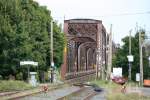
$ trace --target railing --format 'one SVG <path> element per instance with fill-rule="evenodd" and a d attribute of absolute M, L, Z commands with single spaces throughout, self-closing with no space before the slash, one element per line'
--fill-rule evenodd
<path fill-rule="evenodd" d="M 84 71 L 74 72 L 66 73 L 65 78 L 66 79 L 70 79 L 79 77 L 90 74 L 96 73 L 96 70 L 95 69 L 91 69 L 91 70 Z"/>

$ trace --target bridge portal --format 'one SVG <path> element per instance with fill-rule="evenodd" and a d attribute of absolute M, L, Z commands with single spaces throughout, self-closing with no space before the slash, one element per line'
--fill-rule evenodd
<path fill-rule="evenodd" d="M 104 72 L 105 66 L 106 68 L 106 63 L 103 62 L 106 62 L 106 31 L 103 25 L 101 20 L 85 19 L 71 19 L 69 20 L 65 20 L 64 23 L 64 31 L 66 38 L 66 46 L 64 50 L 64 61 L 62 66 L 61 67 L 61 75 L 63 79 L 69 79 L 82 76 L 85 75 L 95 73 L 98 75 L 99 70 Z"/>

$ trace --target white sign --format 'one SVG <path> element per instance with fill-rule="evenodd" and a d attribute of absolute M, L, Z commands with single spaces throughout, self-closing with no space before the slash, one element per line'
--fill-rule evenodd
<path fill-rule="evenodd" d="M 150 62 L 150 55 L 148 59 Z"/>
<path fill-rule="evenodd" d="M 54 62 L 51 62 L 51 66 L 53 67 L 54 66 Z"/>
<path fill-rule="evenodd" d="M 139 83 L 140 79 L 140 73 L 136 73 L 136 81 L 138 81 Z"/>
<path fill-rule="evenodd" d="M 122 77 L 122 68 L 113 68 L 113 76 L 116 76 L 119 77 L 117 76 Z"/>
<path fill-rule="evenodd" d="M 105 64 L 105 61 L 101 62 L 104 64 Z"/>
<path fill-rule="evenodd" d="M 21 60 L 20 65 L 31 65 L 38 66 L 38 62 L 30 61 L 22 61 Z"/>
<path fill-rule="evenodd" d="M 127 57 L 129 62 L 133 62 L 134 60 L 132 55 L 128 55 Z"/>

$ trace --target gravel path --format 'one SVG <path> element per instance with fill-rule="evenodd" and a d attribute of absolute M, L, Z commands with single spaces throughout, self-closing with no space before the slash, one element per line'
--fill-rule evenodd
<path fill-rule="evenodd" d="M 137 88 L 132 89 L 139 92 L 143 95 L 146 96 L 150 96 L 150 87 L 141 87 Z"/>

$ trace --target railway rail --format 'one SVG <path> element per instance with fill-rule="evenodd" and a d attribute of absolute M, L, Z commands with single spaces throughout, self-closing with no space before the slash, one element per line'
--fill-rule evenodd
<path fill-rule="evenodd" d="M 1 95 L 0 95 L 2 99 L 16 99 L 21 98 L 27 96 L 31 96 L 29 95 L 41 93 L 43 92 L 42 86 L 31 90 L 17 91 L 10 92 L 6 93 L 1 93 Z M 73 85 L 73 84 L 80 83 L 91 80 L 94 78 L 95 78 L 95 74 L 90 74 L 86 75 L 78 77 L 71 79 L 65 80 L 63 83 L 52 86 L 54 87 L 50 89 L 48 89 L 48 91 L 56 89 L 62 87 L 66 84 Z"/>
<path fill-rule="evenodd" d="M 94 91 L 92 87 L 82 87 L 81 89 L 70 94 L 66 96 L 62 97 L 56 100 L 89 100 L 89 99 L 99 93 L 95 91 Z"/>
<path fill-rule="evenodd" d="M 10 92 L 0 92 L 0 97 L 5 96 L 12 95 L 20 92 L 18 91 L 14 91 Z"/>

